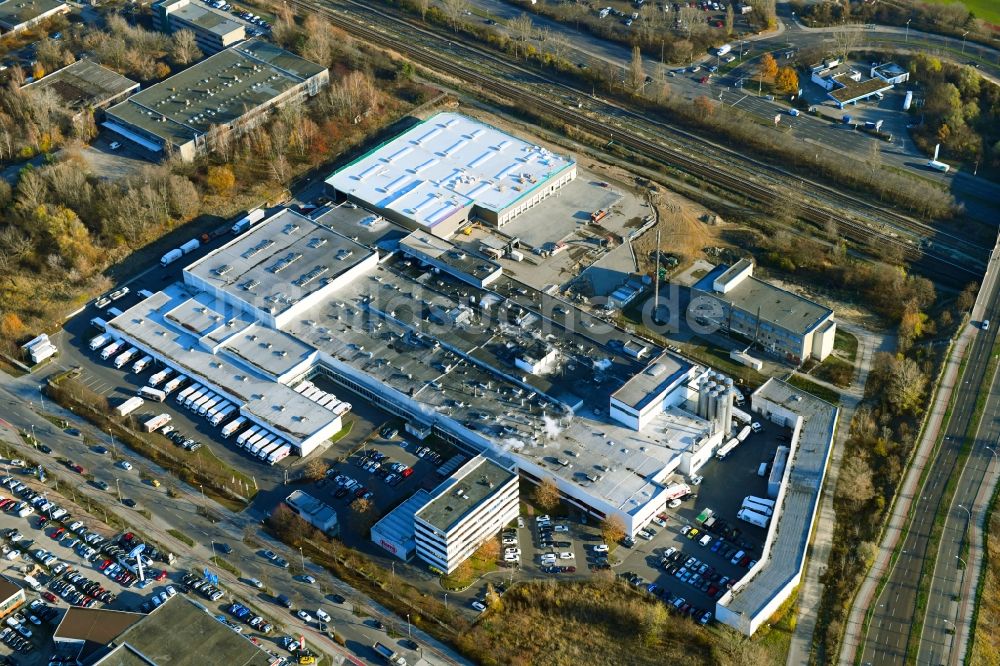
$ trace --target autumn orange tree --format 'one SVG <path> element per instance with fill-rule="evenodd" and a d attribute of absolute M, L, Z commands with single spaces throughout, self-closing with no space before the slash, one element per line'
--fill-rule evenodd
<path fill-rule="evenodd" d="M 779 68 L 775 76 L 775 85 L 779 92 L 789 93 L 797 91 L 799 86 L 799 82 L 797 74 L 793 68 L 789 67 Z"/>
<path fill-rule="evenodd" d="M 231 191 L 235 184 L 235 177 L 231 169 L 225 165 L 209 167 L 206 176 L 206 183 L 213 192 L 219 195 L 224 195 Z"/>
<path fill-rule="evenodd" d="M 778 66 L 774 57 L 769 53 L 765 53 L 761 60 L 759 72 L 761 78 L 768 79 L 775 77 L 778 72 Z"/>

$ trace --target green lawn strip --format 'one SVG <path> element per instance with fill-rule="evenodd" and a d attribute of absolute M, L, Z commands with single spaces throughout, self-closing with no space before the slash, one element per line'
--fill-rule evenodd
<path fill-rule="evenodd" d="M 815 377 L 842 388 L 849 387 L 853 379 L 854 371 L 854 367 L 853 363 L 833 355 L 830 355 L 809 374 Z"/>
<path fill-rule="evenodd" d="M 195 541 L 191 538 L 182 532 L 174 528 L 170 528 L 166 532 L 178 540 L 184 543 L 189 547 L 195 547 Z"/>
<path fill-rule="evenodd" d="M 857 351 L 859 342 L 856 336 L 838 327 L 835 333 L 834 349 L 843 352 L 852 363 L 856 360 Z"/>
<path fill-rule="evenodd" d="M 836 405 L 840 402 L 840 393 L 816 383 L 801 375 L 794 374 L 785 380 L 790 384 L 819 398 Z"/>
<path fill-rule="evenodd" d="M 345 423 L 339 432 L 334 434 L 329 440 L 331 444 L 335 443 L 339 441 L 348 435 L 352 430 L 356 421 L 352 419 Z"/>
<path fill-rule="evenodd" d="M 1000 350 L 1000 340 L 991 349 L 991 356 L 980 385 L 974 411 L 963 438 L 954 469 L 961 470 L 968 459 L 989 395 L 989 389 L 997 369 Z M 924 557 L 918 584 L 913 621 L 910 626 L 905 662 L 915 665 L 917 655 L 912 638 L 917 637 L 917 648 L 919 644 L 919 637 L 923 627 L 928 596 L 928 584 L 932 577 L 937 557 Z M 956 489 L 960 474 L 951 474 L 946 483 L 928 542 L 926 552 L 936 554 L 947 517 L 947 512 Z"/>
<path fill-rule="evenodd" d="M 214 556 L 209 560 L 220 568 L 225 570 L 237 577 L 242 577 L 242 571 L 233 565 L 223 558 L 219 556 Z"/>
<path fill-rule="evenodd" d="M 981 601 L 989 571 L 989 556 L 988 541 L 991 531 L 992 516 L 997 507 L 998 498 L 1000 498 L 1000 483 L 994 486 L 985 517 L 985 524 L 982 537 L 983 544 L 980 573 L 978 577 L 972 617 L 970 619 L 970 627 L 969 644 L 967 649 L 964 663 L 972 666 L 977 644 L 977 638 L 979 630 L 978 625 L 981 606 Z"/>

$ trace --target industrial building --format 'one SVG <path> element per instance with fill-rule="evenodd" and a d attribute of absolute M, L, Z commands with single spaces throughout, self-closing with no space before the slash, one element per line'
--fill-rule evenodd
<path fill-rule="evenodd" d="M 125 77 L 89 59 L 81 59 L 25 86 L 24 90 L 36 93 L 48 90 L 53 91 L 62 104 L 62 108 L 70 112 L 74 117 L 88 111 L 102 109 L 123 100 L 140 88 L 140 84 Z"/>
<path fill-rule="evenodd" d="M 811 81 L 825 89 L 829 97 L 834 100 L 839 108 L 875 97 L 881 98 L 885 92 L 892 89 L 894 82 L 878 74 L 877 66 L 872 68 L 871 76 L 866 78 L 860 69 L 841 62 L 839 59 L 831 59 L 811 68 Z M 881 71 L 894 78 L 900 75 L 890 68 Z"/>
<path fill-rule="evenodd" d="M 149 151 L 162 156 L 176 155 L 185 161 L 192 161 L 197 155 L 212 150 L 213 136 L 231 133 L 241 134 L 264 120 L 268 111 L 288 103 L 316 95 L 329 81 L 329 70 L 260 39 L 251 39 L 221 51 L 108 109 L 103 126 Z"/>
<path fill-rule="evenodd" d="M 156 27 L 161 31 L 170 34 L 183 30 L 189 30 L 194 34 L 197 45 L 202 52 L 208 55 L 217 53 L 241 41 L 246 38 L 245 26 L 227 13 L 203 3 L 192 0 L 159 0 L 151 6 Z"/>
<path fill-rule="evenodd" d="M 430 498 L 414 515 L 416 553 L 421 559 L 446 573 L 451 573 L 475 552 L 484 541 L 495 536 L 506 525 L 517 519 L 519 511 L 518 475 L 483 456 L 475 456 L 430 493 Z"/>
<path fill-rule="evenodd" d="M 837 407 L 780 380 L 771 378 L 752 395 L 753 411 L 769 421 L 792 430 L 790 445 L 776 456 L 768 486 L 770 496 L 776 502 L 759 560 L 717 603 L 715 615 L 718 620 L 749 636 L 768 621 L 799 585 L 805 565 L 810 539 L 817 513 L 839 415 Z"/>
<path fill-rule="evenodd" d="M 731 266 L 720 265 L 699 280 L 692 289 L 692 307 L 705 320 L 744 337 L 762 349 L 791 363 L 799 364 L 811 358 L 821 361 L 832 353 L 836 329 L 833 311 L 813 301 L 770 284 L 753 276 L 753 262 L 749 259 L 743 259 Z"/>
<path fill-rule="evenodd" d="M 284 504 L 309 524 L 330 536 L 336 536 L 339 531 L 339 526 L 336 512 L 332 507 L 303 491 L 295 490 L 285 498 Z"/>
<path fill-rule="evenodd" d="M 60 0 L 6 0 L 0 3 L 0 29 L 4 33 L 16 33 L 27 29 L 47 19 L 56 15 L 70 12 L 70 6 Z"/>
<path fill-rule="evenodd" d="M 149 296 L 107 324 L 107 331 L 236 405 L 241 417 L 288 442 L 298 455 L 309 455 L 342 428 L 340 417 L 351 405 L 329 394 L 319 403 L 310 378 L 320 375 L 404 420 L 407 432 L 420 439 L 433 435 L 454 445 L 468 457 L 483 456 L 533 484 L 550 478 L 568 503 L 598 520 L 617 515 L 633 535 L 666 507 L 670 487 L 685 475 L 694 475 L 747 414 L 733 408 L 731 383 L 700 365 L 615 328 L 557 298 L 479 266 L 446 240 L 435 238 L 429 252 L 423 231 L 407 232 L 385 217 L 377 226 L 364 224 L 374 213 L 342 205 L 321 215 L 322 225 L 288 209 L 274 214 L 226 245 L 183 269 L 183 280 Z M 380 522 L 372 537 L 390 552 L 419 552 L 420 538 L 409 543 L 404 520 Z M 424 551 L 448 567 L 458 558 L 447 540 L 435 556 L 429 543 Z M 443 522 L 427 519 L 427 524 L 450 536 Z M 417 522 L 423 507 L 407 506 Z"/>
<path fill-rule="evenodd" d="M 82 666 L 202 666 L 207 663 L 218 664 L 238 664 L 242 666 L 272 666 L 276 660 L 266 651 L 218 620 L 205 607 L 181 594 L 169 598 L 147 615 L 93 608 L 68 608 L 53 635 L 58 651 L 75 659 Z"/>
<path fill-rule="evenodd" d="M 909 71 L 894 62 L 873 64 L 870 69 L 870 76 L 873 78 L 879 78 L 891 84 L 896 85 L 908 81 L 910 76 Z"/>
<path fill-rule="evenodd" d="M 577 176 L 576 161 L 524 141 L 469 117 L 443 111 L 374 149 L 331 175 L 326 182 L 337 197 L 357 203 L 410 229 L 424 230 L 445 239 L 472 218 L 499 228 L 554 193 Z"/>

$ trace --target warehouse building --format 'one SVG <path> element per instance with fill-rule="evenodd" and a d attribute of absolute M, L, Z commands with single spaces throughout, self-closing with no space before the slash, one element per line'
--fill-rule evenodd
<path fill-rule="evenodd" d="M 212 150 L 213 136 L 231 133 L 241 134 L 264 120 L 268 111 L 288 103 L 316 95 L 329 81 L 329 70 L 260 39 L 251 39 L 222 51 L 108 109 L 103 126 L 151 152 L 163 156 L 176 155 L 185 161 L 192 161 L 197 155 Z"/>
<path fill-rule="evenodd" d="M 104 109 L 123 100 L 140 88 L 140 84 L 125 77 L 89 59 L 81 59 L 25 86 L 25 90 L 35 93 L 47 90 L 53 91 L 61 103 L 63 108 L 71 112 L 74 117 L 90 110 Z"/>
<path fill-rule="evenodd" d="M 6 0 L 0 3 L 0 29 L 4 33 L 14 33 L 22 31 L 58 14 L 66 14 L 70 12 L 70 6 L 60 0 Z"/>
<path fill-rule="evenodd" d="M 226 12 L 193 0 L 160 0 L 152 5 L 152 9 L 156 27 L 161 31 L 170 34 L 183 30 L 189 30 L 194 34 L 197 45 L 202 52 L 208 55 L 217 53 L 245 39 L 245 26 Z"/>
<path fill-rule="evenodd" d="M 434 435 L 472 458 L 479 455 L 533 483 L 551 479 L 567 502 L 597 520 L 617 516 L 633 536 L 665 508 L 678 475 L 694 475 L 746 415 L 731 407 L 730 385 L 704 367 L 612 327 L 569 304 L 500 274 L 483 287 L 458 257 L 417 260 L 403 248 L 421 248 L 421 230 L 387 246 L 400 227 L 387 219 L 360 244 L 337 230 L 352 233 L 369 214 L 350 209 L 339 218 L 326 215 L 327 228 L 289 210 L 276 213 L 230 243 L 184 269 L 182 281 L 148 297 L 108 323 L 108 331 L 235 404 L 241 416 L 292 444 L 299 455 L 309 455 L 338 431 L 349 404 L 317 390 L 310 379 L 320 374 L 378 407 L 402 418 L 407 431 L 419 439 Z M 424 514 L 427 527 L 424 553 L 445 567 L 453 566 L 469 541 L 451 542 L 455 529 L 412 506 L 415 522 Z M 405 556 L 411 549 L 403 537 L 384 539 Z"/>
<path fill-rule="evenodd" d="M 762 418 L 793 431 L 780 471 L 780 486 L 772 496 L 776 502 L 759 560 L 717 603 L 715 615 L 719 621 L 749 636 L 769 620 L 800 584 L 819 504 L 839 415 L 837 407 L 781 380 L 770 378 L 752 396 L 753 410 Z M 774 488 L 773 480 L 769 485 L 769 491 Z"/>
<path fill-rule="evenodd" d="M 475 456 L 430 493 L 430 500 L 415 513 L 414 522 L 416 553 L 421 559 L 446 573 L 451 573 L 475 552 L 484 541 L 495 536 L 503 527 L 516 519 L 519 512 L 518 476 L 516 472 L 508 470 L 484 456 Z"/>
<path fill-rule="evenodd" d="M 554 193 L 577 176 L 576 161 L 524 141 L 464 115 L 444 111 L 436 115 L 376 148 L 330 176 L 326 182 L 336 196 L 355 202 L 408 228 L 424 230 L 442 238 L 448 237 L 471 218 L 500 227 Z"/>
<path fill-rule="evenodd" d="M 732 266 L 718 266 L 692 287 L 692 307 L 696 312 L 705 311 L 703 318 L 724 329 L 748 338 L 759 347 L 796 365 L 813 358 L 821 362 L 832 352 L 836 330 L 833 311 L 813 301 L 770 284 L 753 276 L 753 261 L 744 258 Z"/>
<path fill-rule="evenodd" d="M 373 542 L 401 560 L 408 561 L 412 558 L 416 551 L 414 517 L 417 511 L 427 504 L 431 497 L 427 490 L 419 489 L 416 493 L 380 519 L 371 529 L 370 534 Z"/>

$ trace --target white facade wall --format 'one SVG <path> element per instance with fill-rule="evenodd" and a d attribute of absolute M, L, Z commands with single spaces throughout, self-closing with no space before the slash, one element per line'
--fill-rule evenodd
<path fill-rule="evenodd" d="M 548 183 L 529 199 L 525 201 L 519 201 L 514 205 L 504 209 L 498 212 L 496 217 L 497 221 L 497 226 L 501 227 L 522 213 L 536 205 L 546 198 L 577 177 L 577 166 L 574 162 L 569 169 L 552 182 Z"/>
<path fill-rule="evenodd" d="M 418 515 L 415 516 L 415 531 L 416 553 L 423 560 L 449 574 L 476 551 L 481 544 L 518 517 L 519 510 L 518 477 L 515 475 L 482 501 L 478 506 L 446 532 L 439 530 Z M 445 492 L 453 492 L 453 486 Z"/>

